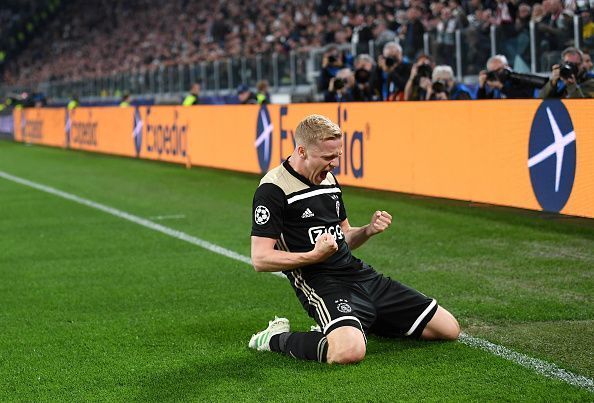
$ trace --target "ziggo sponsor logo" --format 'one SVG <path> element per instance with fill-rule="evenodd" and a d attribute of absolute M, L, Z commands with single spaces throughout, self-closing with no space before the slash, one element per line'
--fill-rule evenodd
<path fill-rule="evenodd" d="M 151 109 L 149 106 L 146 111 L 145 125 L 143 125 L 143 133 L 145 148 L 146 151 L 151 153 L 155 152 L 159 155 L 163 154 L 168 155 L 186 157 L 188 144 L 188 124 L 180 124 L 177 122 L 178 116 L 178 112 L 174 111 L 173 116 L 173 120 L 169 122 L 160 121 L 153 123 L 150 121 Z"/>
<path fill-rule="evenodd" d="M 339 161 L 339 165 L 335 168 L 333 172 L 336 176 L 352 174 L 354 178 L 362 178 L 364 175 L 364 148 L 365 138 L 368 137 L 369 128 L 366 129 L 368 135 L 364 136 L 363 130 L 349 130 L 348 123 L 348 109 L 338 104 L 336 122 L 343 131 L 343 154 Z M 289 106 L 284 106 L 280 108 L 279 120 L 280 124 L 280 162 L 284 161 L 288 154 L 292 152 L 295 145 L 294 134 L 295 128 L 288 129 L 284 127 L 283 117 L 289 115 Z M 284 142 L 289 138 L 289 133 L 292 141 L 290 149 L 283 147 Z"/>

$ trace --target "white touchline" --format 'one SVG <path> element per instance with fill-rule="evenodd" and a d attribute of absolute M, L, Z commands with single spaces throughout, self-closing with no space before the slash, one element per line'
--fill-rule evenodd
<path fill-rule="evenodd" d="M 0 171 L 0 177 L 62 198 L 93 208 L 151 229 L 190 243 L 210 251 L 244 263 L 251 265 L 251 259 L 238 253 L 185 233 L 162 225 L 141 217 L 110 207 L 78 196 L 41 184 L 34 182 Z M 281 273 L 272 273 L 279 276 L 286 277 Z"/>
<path fill-rule="evenodd" d="M 104 212 L 176 238 L 229 258 L 251 265 L 251 259 L 248 257 L 177 230 L 161 225 L 140 217 L 90 200 L 41 184 L 0 171 L 0 177 L 13 182 L 17 183 L 75 202 Z M 567 371 L 551 363 L 519 353 L 502 346 L 462 333 L 459 340 L 466 345 L 483 350 L 527 368 L 547 377 L 565 382 L 571 385 L 583 388 L 594 393 L 594 381 L 590 378 Z M 282 273 L 272 272 L 270 274 L 285 277 Z"/>
<path fill-rule="evenodd" d="M 147 217 L 150 219 L 153 220 L 158 220 L 177 219 L 181 219 L 187 217 L 183 214 L 173 214 L 171 215 L 161 215 Z"/>
<path fill-rule="evenodd" d="M 460 342 L 469 346 L 484 350 L 507 360 L 512 361 L 526 368 L 531 369 L 536 372 L 547 377 L 563 381 L 571 385 L 583 388 L 594 393 L 594 380 L 581 375 L 576 374 L 559 367 L 554 364 L 516 352 L 505 347 L 495 344 L 483 339 L 478 338 L 462 333 L 459 339 Z"/>

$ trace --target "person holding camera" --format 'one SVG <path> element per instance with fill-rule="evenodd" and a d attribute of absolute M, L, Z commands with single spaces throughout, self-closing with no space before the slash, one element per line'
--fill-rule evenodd
<path fill-rule="evenodd" d="M 336 77 L 330 78 L 328 91 L 324 94 L 324 102 L 353 102 L 353 97 L 352 90 L 354 83 L 354 79 L 352 71 L 348 68 L 345 68 L 338 71 Z"/>
<path fill-rule="evenodd" d="M 354 65 L 355 69 L 354 74 L 354 86 L 352 92 L 354 102 L 364 102 L 375 101 L 379 99 L 379 93 L 377 93 L 372 85 L 373 77 L 373 72 L 375 67 L 375 63 L 372 57 L 367 54 L 360 54 L 355 60 Z"/>
<path fill-rule="evenodd" d="M 479 74 L 479 88 L 477 94 L 477 99 L 501 99 L 505 98 L 512 99 L 526 99 L 533 98 L 534 88 L 530 83 L 521 80 L 519 74 L 514 75 L 508 63 L 507 58 L 503 55 L 495 55 L 488 59 L 487 64 L 487 70 L 482 70 Z"/>
<path fill-rule="evenodd" d="M 469 89 L 463 84 L 455 82 L 454 78 L 453 69 L 447 65 L 437 65 L 432 72 L 432 82 L 431 86 L 428 86 L 425 100 L 468 100 L 472 99 Z"/>
<path fill-rule="evenodd" d="M 540 98 L 590 98 L 594 97 L 594 76 L 585 70 L 582 52 L 578 49 L 573 47 L 568 47 L 562 53 L 562 63 L 553 65 L 551 78 L 544 87 L 539 94 Z"/>
<path fill-rule="evenodd" d="M 375 89 L 380 95 L 380 99 L 385 101 L 404 100 L 404 89 L 410 75 L 411 69 L 411 65 L 403 61 L 402 50 L 401 46 L 395 42 L 389 42 L 384 45 L 382 53 L 378 58 L 378 65 L 376 69 L 375 82 Z"/>
<path fill-rule="evenodd" d="M 342 54 L 337 46 L 329 46 L 323 56 L 322 63 L 318 85 L 318 91 L 324 93 L 324 98 L 329 91 L 330 82 L 344 66 Z"/>
<path fill-rule="evenodd" d="M 428 55 L 420 54 L 411 70 L 411 74 L 405 88 L 404 95 L 404 99 L 408 101 L 411 100 L 416 101 L 421 100 L 425 100 L 428 87 L 430 87 L 432 83 L 431 79 L 434 65 L 432 60 Z"/>

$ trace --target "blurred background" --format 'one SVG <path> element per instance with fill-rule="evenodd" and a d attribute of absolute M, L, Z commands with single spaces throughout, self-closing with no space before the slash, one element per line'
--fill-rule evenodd
<path fill-rule="evenodd" d="M 133 104 L 189 104 L 384 101 L 439 99 L 526 98 L 538 96 L 554 66 L 562 63 L 565 49 L 581 49 L 581 60 L 573 72 L 577 81 L 594 80 L 589 49 L 594 48 L 593 0 L 347 0 L 229 1 L 171 0 L 3 0 L 0 6 L 0 95 L 3 109 L 38 105 L 63 106 L 74 100 L 78 104 L 96 105 Z"/>

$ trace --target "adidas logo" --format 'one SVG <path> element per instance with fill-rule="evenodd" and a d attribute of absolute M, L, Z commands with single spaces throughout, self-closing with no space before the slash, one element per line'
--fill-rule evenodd
<path fill-rule="evenodd" d="M 314 213 L 308 208 L 307 208 L 302 215 L 301 218 L 309 218 L 314 216 Z"/>

